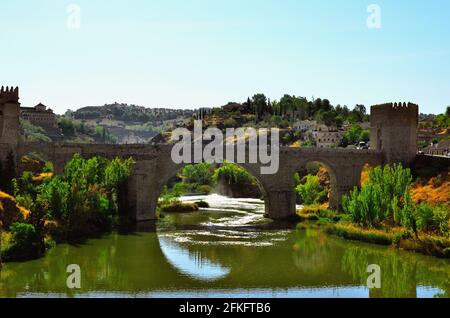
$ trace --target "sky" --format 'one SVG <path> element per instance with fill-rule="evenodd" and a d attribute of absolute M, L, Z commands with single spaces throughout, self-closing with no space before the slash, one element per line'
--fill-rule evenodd
<path fill-rule="evenodd" d="M 2 2 L 0 12 L 0 85 L 19 86 L 22 106 L 31 106 L 42 102 L 58 113 L 84 106 L 120 102 L 153 107 L 189 108 L 222 106 L 230 101 L 242 102 L 255 93 L 263 93 L 273 100 L 287 94 L 312 98 L 328 98 L 333 105 L 371 105 L 387 102 L 418 102 L 422 113 L 443 113 L 450 99 L 450 0 L 183 0 L 15 0 Z"/>

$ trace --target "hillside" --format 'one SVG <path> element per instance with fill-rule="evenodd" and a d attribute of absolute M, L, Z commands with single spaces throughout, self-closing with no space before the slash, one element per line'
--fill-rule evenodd
<path fill-rule="evenodd" d="M 116 103 L 112 104 L 106 104 L 102 106 L 89 106 L 81 108 L 73 112 L 69 111 L 74 119 L 85 120 L 92 120 L 99 121 L 103 120 L 118 121 L 127 124 L 134 124 L 153 123 L 157 125 L 163 124 L 164 122 L 192 116 L 194 110 L 159 108 L 148 108 L 141 106 L 124 104 L 122 103 Z"/>

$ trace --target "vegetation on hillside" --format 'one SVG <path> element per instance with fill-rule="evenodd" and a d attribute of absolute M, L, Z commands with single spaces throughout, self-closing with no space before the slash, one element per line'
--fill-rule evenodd
<path fill-rule="evenodd" d="M 20 125 L 22 129 L 23 132 L 22 137 L 23 135 L 23 140 L 27 142 L 50 142 L 52 141 L 50 137 L 48 137 L 46 132 L 42 127 L 33 125 L 30 121 L 26 120 L 20 119 Z"/>

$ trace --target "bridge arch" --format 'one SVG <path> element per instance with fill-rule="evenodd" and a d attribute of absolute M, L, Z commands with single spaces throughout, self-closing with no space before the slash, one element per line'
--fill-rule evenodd
<path fill-rule="evenodd" d="M 324 168 L 328 174 L 330 180 L 329 201 L 331 208 L 335 208 L 339 207 L 340 201 L 339 193 L 338 189 L 337 168 L 333 164 L 333 163 L 326 159 L 318 157 L 313 157 L 311 158 L 300 159 L 296 162 L 294 166 L 294 173 L 298 171 L 307 166 L 307 164 L 312 163 L 318 164 Z"/>
<path fill-rule="evenodd" d="M 167 169 L 162 169 L 160 175 L 159 180 L 156 184 L 156 188 L 150 196 L 151 196 L 150 200 L 152 200 L 151 206 L 156 210 L 156 206 L 165 186 L 168 184 L 171 179 L 177 175 L 187 164 L 183 163 L 181 164 L 176 164 L 168 165 Z M 264 200 L 265 204 L 265 216 L 271 217 L 270 203 L 270 199 L 269 192 L 267 186 L 259 173 L 259 167 L 255 167 L 253 164 L 233 163 L 247 171 L 251 175 L 255 178 Z M 151 189 L 146 190 L 151 192 Z"/>

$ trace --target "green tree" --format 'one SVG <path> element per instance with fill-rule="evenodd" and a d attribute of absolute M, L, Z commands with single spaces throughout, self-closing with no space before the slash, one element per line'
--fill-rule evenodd
<path fill-rule="evenodd" d="M 357 144 L 361 141 L 368 142 L 370 139 L 370 133 L 368 130 L 364 130 L 359 124 L 353 124 L 350 129 L 349 129 L 345 132 L 343 136 L 344 142 L 348 145 L 353 145 Z"/>
<path fill-rule="evenodd" d="M 417 226 L 413 213 L 414 209 L 410 194 L 410 189 L 412 181 L 411 171 L 399 165 L 389 166 L 387 165 L 383 167 L 377 167 L 370 171 L 369 176 L 369 180 L 361 189 L 355 188 L 350 195 L 343 196 L 343 209 L 350 217 L 352 222 L 371 227 L 376 226 L 385 221 L 393 225 L 402 225 L 416 232 Z"/>
<path fill-rule="evenodd" d="M 322 203 L 326 198 L 328 193 L 327 189 L 320 184 L 319 180 L 319 176 L 313 175 L 307 175 L 305 183 L 301 183 L 296 186 L 295 190 L 298 195 L 301 204 L 309 205 L 314 204 Z"/>
<path fill-rule="evenodd" d="M 188 183 L 202 185 L 211 185 L 212 179 L 214 172 L 215 165 L 211 163 L 203 162 L 205 163 L 186 165 L 183 169 L 180 175 L 184 183 Z"/>
<path fill-rule="evenodd" d="M 256 184 L 256 179 L 249 173 L 243 168 L 237 165 L 232 163 L 226 162 L 219 168 L 215 170 L 212 179 L 213 183 L 217 183 L 220 180 L 224 180 L 228 184 L 246 185 L 247 184 Z"/>

